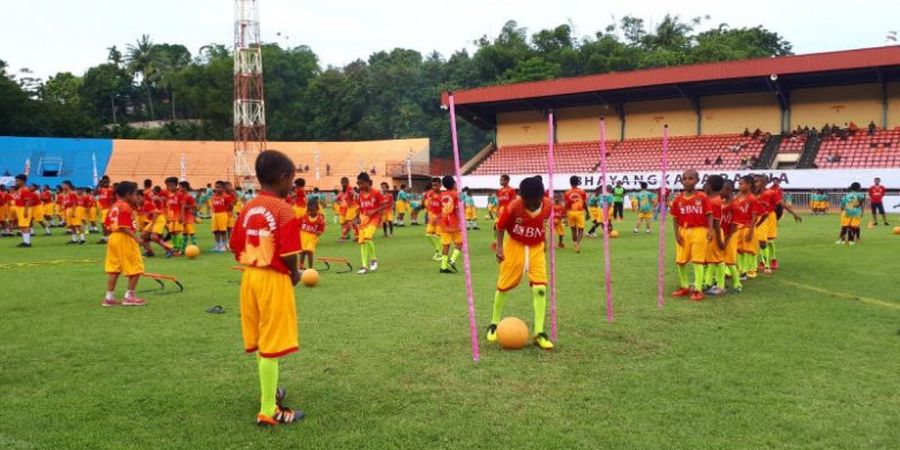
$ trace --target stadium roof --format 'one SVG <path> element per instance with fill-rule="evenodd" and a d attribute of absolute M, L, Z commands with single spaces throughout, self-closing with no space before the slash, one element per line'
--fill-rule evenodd
<path fill-rule="evenodd" d="M 604 104 L 618 104 L 635 101 L 674 98 L 694 98 L 703 96 L 770 91 L 788 95 L 791 90 L 803 88 L 900 81 L 900 46 L 883 47 L 691 65 L 668 67 L 484 87 L 453 92 L 458 114 L 477 126 L 484 128 L 494 128 L 497 113 L 515 111 Z M 441 98 L 442 105 L 447 105 L 448 100 L 446 91 Z"/>

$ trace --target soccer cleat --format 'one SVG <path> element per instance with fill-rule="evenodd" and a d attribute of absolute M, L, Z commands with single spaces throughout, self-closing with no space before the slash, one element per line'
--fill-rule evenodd
<path fill-rule="evenodd" d="M 154 257 L 155 255 L 156 254 L 151 251 L 145 251 L 143 254 L 144 257 Z"/>
<path fill-rule="evenodd" d="M 257 425 L 262 426 L 275 426 L 279 424 L 289 424 L 300 420 L 304 418 L 305 414 L 299 410 L 295 411 L 283 406 L 277 406 L 274 416 L 268 416 L 261 413 L 257 415 Z"/>
<path fill-rule="evenodd" d="M 748 281 L 749 279 L 748 275 L 745 273 L 746 274 L 741 274 L 740 278 L 739 276 L 740 281 Z"/>
<path fill-rule="evenodd" d="M 840 240 L 838 240 L 834 243 L 838 245 L 844 244 L 844 241 L 839 239 Z"/>
<path fill-rule="evenodd" d="M 370 271 L 374 271 L 377 270 L 378 266 L 377 260 L 373 260 L 370 262 L 369 269 Z"/>
<path fill-rule="evenodd" d="M 146 304 L 144 300 L 137 297 L 129 297 L 131 298 L 126 297 L 122 302 L 121 304 L 124 306 L 145 306 Z"/>
<path fill-rule="evenodd" d="M 671 293 L 671 297 L 684 297 L 690 295 L 691 291 L 689 288 L 680 288 L 675 291 Z"/>
<path fill-rule="evenodd" d="M 545 332 L 542 332 L 538 334 L 533 338 L 533 343 L 543 350 L 551 350 L 554 348 L 554 344 L 550 340 L 548 336 Z"/>
<path fill-rule="evenodd" d="M 647 234 L 649 234 L 652 232 L 650 231 L 652 230 L 649 229 L 645 230 L 646 235 Z"/>
<path fill-rule="evenodd" d="M 491 324 L 487 329 L 487 334 L 486 338 L 488 342 L 496 342 L 497 340 L 497 336 L 496 332 L 497 328 L 497 324 Z"/>
<path fill-rule="evenodd" d="M 715 286 L 708 288 L 705 292 L 706 295 L 715 296 L 721 295 L 725 293 L 725 291 L 724 290 L 720 290 L 718 287 Z"/>
<path fill-rule="evenodd" d="M 32 244 L 22 242 L 24 243 L 20 243 L 17 247 L 22 248 L 31 248 L 32 246 Z"/>
<path fill-rule="evenodd" d="M 173 257 L 174 255 L 175 257 L 175 252 L 171 250 L 167 250 L 164 257 L 168 259 Z"/>
<path fill-rule="evenodd" d="M 690 296 L 690 300 L 693 301 L 697 302 L 701 301 L 705 298 L 703 292 L 699 291 L 693 291 Z"/>
<path fill-rule="evenodd" d="M 452 274 L 454 273 L 451 269 L 447 268 L 446 269 L 442 268 L 443 269 L 439 269 L 439 273 L 446 274 Z"/>
<path fill-rule="evenodd" d="M 771 268 L 774 272 L 774 270 L 778 270 L 778 263 L 777 259 L 772 259 L 771 262 Z"/>
<path fill-rule="evenodd" d="M 357 272 L 357 274 L 364 275 L 368 273 L 369 272 L 367 268 L 365 267 L 361 267 Z"/>
<path fill-rule="evenodd" d="M 765 267 L 765 262 L 764 264 L 761 260 L 758 264 L 757 269 L 759 270 L 763 270 Z"/>
<path fill-rule="evenodd" d="M 848 245 L 852 245 L 850 246 L 856 245 L 856 241 L 849 241 Z"/>
<path fill-rule="evenodd" d="M 634 230 L 633 228 L 633 234 L 635 234 L 639 233 L 639 231 L 636 227 Z"/>
<path fill-rule="evenodd" d="M 452 261 L 448 261 L 449 266 L 453 273 L 458 273 L 458 269 L 455 262 Z"/>
<path fill-rule="evenodd" d="M 564 243 L 558 243 L 557 246 L 557 248 L 562 249 L 566 248 Z"/>
<path fill-rule="evenodd" d="M 771 268 L 767 267 L 763 269 L 763 273 L 769 275 L 773 274 L 773 270 Z"/>
<path fill-rule="evenodd" d="M 76 241 L 70 241 L 65 244 L 67 245 L 76 245 L 79 243 Z"/>
<path fill-rule="evenodd" d="M 733 287 L 727 291 L 730 293 L 742 293 L 742 287 Z"/>
<path fill-rule="evenodd" d="M 78 242 L 79 245 L 83 245 L 87 243 L 86 242 L 85 240 L 82 240 Z"/>
<path fill-rule="evenodd" d="M 101 306 L 108 307 L 112 307 L 121 305 L 122 303 L 116 300 L 104 299 L 101 304 Z"/>

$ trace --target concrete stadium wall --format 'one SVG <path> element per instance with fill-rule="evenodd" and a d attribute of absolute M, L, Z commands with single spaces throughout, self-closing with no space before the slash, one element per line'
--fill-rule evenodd
<path fill-rule="evenodd" d="M 888 117 L 887 124 L 888 128 L 900 127 L 900 83 L 892 83 L 888 85 Z"/>
<path fill-rule="evenodd" d="M 875 84 L 861 85 L 803 89 L 791 92 L 791 114 L 790 127 L 805 126 L 820 128 L 826 123 L 842 126 L 852 121 L 862 128 L 872 120 L 880 126 L 882 119 L 881 85 Z"/>
<path fill-rule="evenodd" d="M 7 173 L 13 176 L 24 172 L 26 160 L 30 165 L 29 182 L 41 185 L 46 184 L 54 187 L 63 181 L 70 180 L 77 186 L 92 186 L 94 164 L 95 160 L 98 175 L 102 175 L 106 169 L 112 150 L 112 140 L 106 139 L 46 138 L 29 137 L 0 137 L 0 176 Z M 49 169 L 51 160 L 61 161 L 60 173 L 53 177 L 45 177 L 42 173 L 42 160 Z"/>
<path fill-rule="evenodd" d="M 746 127 L 751 131 L 758 129 L 776 134 L 780 129 L 780 109 L 774 93 L 752 93 L 742 94 L 705 97 L 701 98 L 702 128 L 701 134 L 725 134 L 742 132 Z"/>
<path fill-rule="evenodd" d="M 624 105 L 626 123 L 624 139 L 655 137 L 661 137 L 664 125 L 668 123 L 670 136 L 681 136 L 696 135 L 697 129 L 697 116 L 687 99 L 671 99 L 667 100 L 628 103 Z"/>
<path fill-rule="evenodd" d="M 514 112 L 497 114 L 496 136 L 497 140 L 497 145 L 501 147 L 513 145 L 534 144 L 547 143 L 547 120 L 542 115 L 540 111 L 522 111 L 520 112 Z"/>
<path fill-rule="evenodd" d="M 556 111 L 556 136 L 558 142 L 598 141 L 599 137 L 599 120 L 602 115 L 606 121 L 606 140 L 619 140 L 621 136 L 621 122 L 616 111 L 612 107 L 595 106 L 563 108 Z"/>

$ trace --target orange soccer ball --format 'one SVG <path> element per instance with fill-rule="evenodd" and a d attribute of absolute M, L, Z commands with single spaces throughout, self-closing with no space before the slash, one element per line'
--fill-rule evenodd
<path fill-rule="evenodd" d="M 184 251 L 185 256 L 192 259 L 197 257 L 200 253 L 200 248 L 196 245 L 188 245 L 185 249 L 185 253 Z"/>
<path fill-rule="evenodd" d="M 612 238 L 616 238 L 619 237 L 619 233 L 618 230 L 613 230 L 609 232 L 609 236 Z"/>
<path fill-rule="evenodd" d="M 527 343 L 529 336 L 528 328 L 524 321 L 515 317 L 509 317 L 502 320 L 498 325 L 496 332 L 500 347 L 506 349 L 521 349 Z"/>
<path fill-rule="evenodd" d="M 898 226 L 893 228 L 893 234 L 898 235 L 900 235 L 900 226 Z"/>
<path fill-rule="evenodd" d="M 314 269 L 310 268 L 303 271 L 301 275 L 301 283 L 308 287 L 313 287 L 318 283 L 319 279 L 319 273 Z"/>

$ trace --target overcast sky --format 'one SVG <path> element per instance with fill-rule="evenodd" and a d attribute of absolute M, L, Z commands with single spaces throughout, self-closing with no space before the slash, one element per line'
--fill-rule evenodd
<path fill-rule="evenodd" d="M 262 40 L 290 46 L 309 45 L 318 55 L 322 65 L 341 65 L 383 49 L 398 47 L 417 49 L 424 54 L 435 49 L 446 56 L 459 48 L 472 48 L 472 41 L 482 35 L 495 36 L 506 21 L 512 19 L 532 31 L 570 22 L 578 36 L 592 35 L 613 20 L 629 14 L 640 17 L 650 24 L 657 23 L 668 12 L 686 19 L 709 14 L 708 28 L 724 22 L 733 27 L 762 25 L 781 34 L 794 45 L 795 54 L 885 45 L 887 31 L 900 31 L 900 0 L 838 1 L 759 0 L 749 1 L 653 1 L 507 0 L 402 1 L 398 0 L 259 0 Z M 90 66 L 105 62 L 108 46 L 117 45 L 122 49 L 142 34 L 149 34 L 155 43 L 184 43 L 193 54 L 206 43 L 233 43 L 233 0 L 0 0 L 0 58 L 8 63 L 10 72 L 29 67 L 40 78 L 65 70 L 81 75 Z"/>

